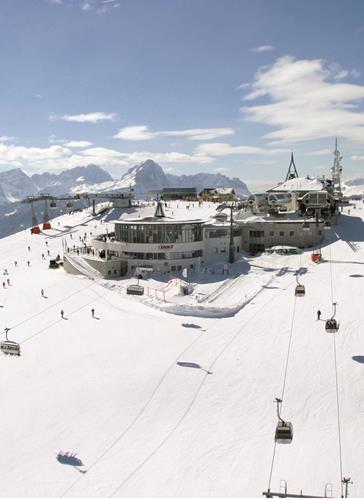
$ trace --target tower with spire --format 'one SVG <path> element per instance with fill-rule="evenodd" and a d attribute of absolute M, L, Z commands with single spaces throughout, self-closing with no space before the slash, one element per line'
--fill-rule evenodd
<path fill-rule="evenodd" d="M 332 177 L 332 182 L 335 189 L 337 191 L 341 194 L 341 178 L 342 168 L 341 163 L 342 157 L 338 149 L 337 144 L 337 137 L 335 140 L 335 149 L 333 153 L 334 155 L 334 161 L 333 165 L 331 169 Z"/>
<path fill-rule="evenodd" d="M 295 178 L 297 178 L 299 177 L 294 160 L 294 156 L 292 151 L 291 155 L 291 159 L 286 177 L 285 181 Z"/>

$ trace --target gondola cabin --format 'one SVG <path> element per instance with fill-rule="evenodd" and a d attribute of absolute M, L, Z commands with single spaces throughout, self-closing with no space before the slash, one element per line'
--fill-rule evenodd
<path fill-rule="evenodd" d="M 73 207 L 73 202 L 72 201 L 68 201 L 66 204 L 66 207 L 69 208 Z"/>
<path fill-rule="evenodd" d="M 295 296 L 299 296 L 300 297 L 305 296 L 305 286 L 303 285 L 298 284 L 295 289 Z"/>
<path fill-rule="evenodd" d="M 339 329 L 339 325 L 335 319 L 329 319 L 326 321 L 325 328 L 326 332 L 330 333 L 334 333 L 338 331 Z"/>
<path fill-rule="evenodd" d="M 52 208 L 56 208 L 57 207 L 57 203 L 55 201 L 51 201 L 50 203 L 50 207 Z"/>
<path fill-rule="evenodd" d="M 134 284 L 136 285 L 129 285 L 127 288 L 127 294 L 134 295 L 144 295 L 144 287 L 140 285 Z"/>
<path fill-rule="evenodd" d="M 6 340 L 7 341 L 2 341 L 0 344 L 0 350 L 5 354 L 15 355 L 20 356 L 20 345 L 17 343 L 12 341 Z"/>
<path fill-rule="evenodd" d="M 293 436 L 293 427 L 291 423 L 289 422 L 284 422 L 280 420 L 277 425 L 275 433 L 275 442 L 279 444 L 289 444 L 292 442 Z"/>

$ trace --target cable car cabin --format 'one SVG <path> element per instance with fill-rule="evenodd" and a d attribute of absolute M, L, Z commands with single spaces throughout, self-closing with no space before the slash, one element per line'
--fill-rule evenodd
<path fill-rule="evenodd" d="M 338 331 L 339 329 L 339 325 L 335 319 L 328 319 L 326 322 L 325 326 L 325 330 L 329 333 L 334 333 Z"/>
<path fill-rule="evenodd" d="M 144 287 L 140 285 L 134 284 L 136 285 L 129 285 L 127 288 L 127 294 L 136 295 L 144 295 Z"/>
<path fill-rule="evenodd" d="M 295 289 L 295 296 L 305 296 L 305 286 L 303 285 L 298 284 Z"/>
<path fill-rule="evenodd" d="M 279 444 L 289 444 L 292 442 L 293 436 L 293 427 L 291 423 L 289 422 L 278 421 L 278 422 L 275 433 L 275 442 Z"/>
<path fill-rule="evenodd" d="M 56 208 L 57 207 L 57 203 L 55 201 L 51 201 L 50 203 L 50 207 L 52 208 Z"/>
<path fill-rule="evenodd" d="M 73 207 L 73 205 L 72 201 L 68 201 L 66 204 L 66 207 L 69 208 Z"/>
<path fill-rule="evenodd" d="M 8 341 L 2 341 L 0 344 L 0 350 L 5 354 L 15 355 L 20 356 L 20 345 L 17 343 L 12 341 L 6 340 Z"/>

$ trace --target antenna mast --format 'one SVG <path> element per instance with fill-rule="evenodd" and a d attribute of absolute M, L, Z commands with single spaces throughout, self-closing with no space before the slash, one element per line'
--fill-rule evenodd
<path fill-rule="evenodd" d="M 337 137 L 335 140 L 335 149 L 333 153 L 334 155 L 334 162 L 331 171 L 332 175 L 332 179 L 333 185 L 336 191 L 338 191 L 340 195 L 342 194 L 341 187 L 341 178 L 342 168 L 341 163 L 342 157 L 339 150 L 338 151 L 337 142 Z"/>

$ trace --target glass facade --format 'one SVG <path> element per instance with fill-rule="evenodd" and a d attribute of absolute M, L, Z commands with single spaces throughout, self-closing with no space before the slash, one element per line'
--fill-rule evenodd
<path fill-rule="evenodd" d="M 117 224 L 115 226 L 115 240 L 130 243 L 163 244 L 188 243 L 198 241 L 202 241 L 203 237 L 202 230 L 202 224 L 190 223 L 192 224 Z"/>

